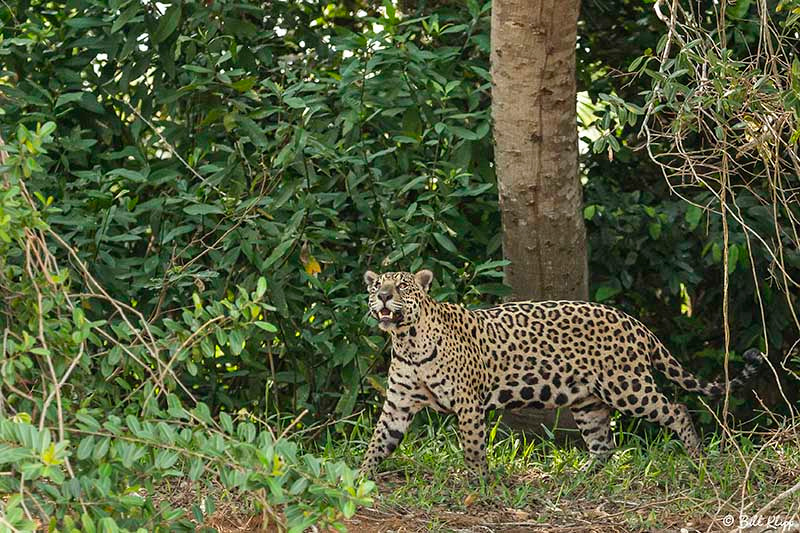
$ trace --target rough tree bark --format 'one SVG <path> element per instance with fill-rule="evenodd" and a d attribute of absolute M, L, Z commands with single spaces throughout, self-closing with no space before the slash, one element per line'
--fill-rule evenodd
<path fill-rule="evenodd" d="M 578 147 L 576 117 L 575 51 L 579 0 L 493 0 L 491 21 L 492 104 L 494 125 L 495 157 L 503 231 L 504 257 L 512 262 L 505 270 L 506 282 L 512 287 L 512 299 L 588 299 L 588 272 L 585 228 L 582 213 L 582 193 L 578 170 Z M 537 430 L 543 425 L 554 427 L 555 411 L 526 411 L 505 414 L 505 420 L 514 427 Z M 560 415 L 558 427 L 575 427 L 570 414 L 565 409 Z"/>
<path fill-rule="evenodd" d="M 578 146 L 576 120 L 575 50 L 579 0 L 494 0 L 492 10 L 492 111 L 494 122 L 495 157 L 504 236 L 503 247 L 505 257 L 511 261 L 505 272 L 514 299 L 586 299 L 588 295 L 588 277 L 585 228 L 582 213 L 582 193 L 578 173 Z"/>

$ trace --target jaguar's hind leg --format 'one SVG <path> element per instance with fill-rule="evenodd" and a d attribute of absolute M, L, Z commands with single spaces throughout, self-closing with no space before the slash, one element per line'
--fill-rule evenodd
<path fill-rule="evenodd" d="M 628 380 L 632 390 L 643 391 L 639 394 L 616 394 L 609 388 L 603 389 L 602 397 L 617 409 L 625 414 L 638 416 L 659 424 L 675 432 L 683 443 L 690 456 L 695 457 L 701 455 L 701 444 L 686 406 L 681 404 L 671 402 L 662 394 L 656 390 L 649 375 L 645 380 L 633 376 Z"/>
<path fill-rule="evenodd" d="M 593 460 L 597 463 L 605 462 L 612 454 L 615 447 L 610 424 L 611 408 L 598 398 L 594 398 L 588 402 L 571 408 L 573 417 Z"/>

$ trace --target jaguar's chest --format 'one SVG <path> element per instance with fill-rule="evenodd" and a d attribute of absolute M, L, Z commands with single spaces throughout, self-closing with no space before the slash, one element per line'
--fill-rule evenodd
<path fill-rule="evenodd" d="M 441 338 L 437 336 L 425 334 L 413 326 L 406 331 L 392 334 L 392 346 L 393 354 L 400 357 L 404 360 L 411 366 L 421 366 L 435 361 L 440 351 L 438 348 L 441 344 Z"/>
<path fill-rule="evenodd" d="M 453 365 L 452 354 L 443 352 L 441 339 L 429 338 L 418 335 L 414 336 L 394 336 L 392 346 L 393 356 L 391 372 L 395 376 L 396 381 L 409 383 L 408 392 L 413 400 L 442 412 L 451 412 L 454 404 L 453 399 L 457 391 L 456 383 L 458 379 L 453 369 L 462 365 Z"/>

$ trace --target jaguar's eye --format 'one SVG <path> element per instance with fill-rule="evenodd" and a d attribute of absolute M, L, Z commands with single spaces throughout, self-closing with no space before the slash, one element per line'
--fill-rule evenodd
<path fill-rule="evenodd" d="M 407 286 L 408 285 L 404 282 L 399 282 L 397 286 L 398 289 L 401 290 L 405 289 Z"/>

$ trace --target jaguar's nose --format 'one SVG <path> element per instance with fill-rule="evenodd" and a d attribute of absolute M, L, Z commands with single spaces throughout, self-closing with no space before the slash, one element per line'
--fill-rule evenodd
<path fill-rule="evenodd" d="M 391 290 L 387 289 L 382 289 L 377 293 L 378 297 L 381 301 L 385 303 L 392 298 L 392 294 Z"/>

